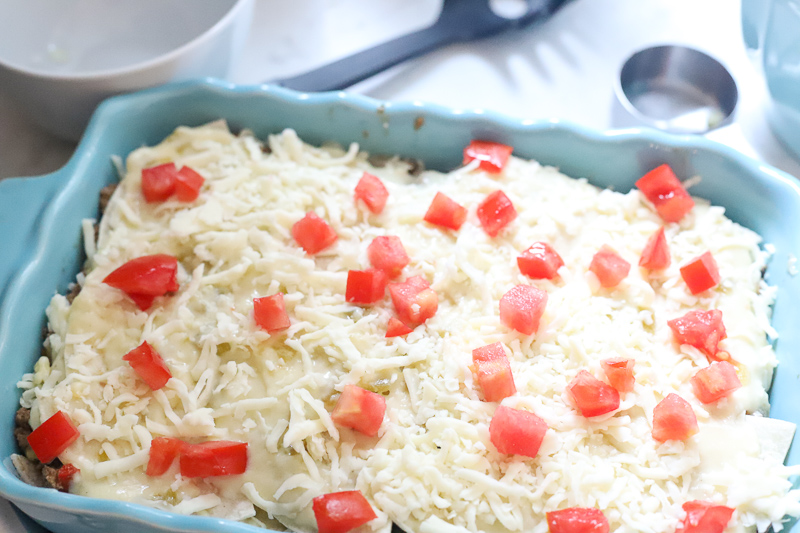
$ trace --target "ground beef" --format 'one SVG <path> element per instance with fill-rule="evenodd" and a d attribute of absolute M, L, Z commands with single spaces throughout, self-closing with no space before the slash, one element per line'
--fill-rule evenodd
<path fill-rule="evenodd" d="M 401 158 L 401 160 L 409 165 L 408 174 L 413 177 L 418 177 L 425 169 L 424 162 L 418 159 L 410 158 Z M 385 167 L 388 161 L 394 157 L 383 154 L 372 154 L 368 159 L 369 163 L 375 167 L 380 168 Z"/>
<path fill-rule="evenodd" d="M 74 283 L 70 285 L 70 291 L 66 295 L 67 301 L 71 304 L 80 292 L 82 287 L 79 283 Z"/>
<path fill-rule="evenodd" d="M 425 169 L 424 163 L 422 160 L 413 158 L 405 158 L 402 160 L 406 162 L 410 165 L 409 167 L 408 174 L 414 177 L 418 177 Z"/>
<path fill-rule="evenodd" d="M 58 478 L 58 473 L 62 465 L 60 461 L 56 459 L 48 465 L 42 465 L 37 459 L 26 439 L 33 432 L 30 423 L 30 409 L 21 407 L 15 414 L 15 423 L 14 436 L 23 455 L 18 456 L 15 464 L 22 480 L 29 484 L 63 490 Z"/>
<path fill-rule="evenodd" d="M 14 435 L 16 439 L 18 445 L 21 450 L 26 451 L 29 447 L 27 443 L 27 438 L 30 434 L 32 430 L 19 427 L 14 428 Z"/>
<path fill-rule="evenodd" d="M 55 488 L 59 490 L 63 490 L 59 481 L 58 475 L 60 468 L 55 468 L 48 465 L 44 465 L 42 469 L 42 473 L 46 483 L 50 487 Z"/>
<path fill-rule="evenodd" d="M 99 200 L 98 205 L 100 217 L 103 215 L 107 207 L 111 197 L 119 184 L 111 184 L 101 189 L 99 195 Z"/>
<path fill-rule="evenodd" d="M 21 451 L 28 457 L 34 456 L 30 447 L 27 441 L 27 437 L 32 433 L 32 429 L 29 423 L 30 417 L 30 409 L 21 407 L 15 414 L 15 424 L 14 435 Z"/>
<path fill-rule="evenodd" d="M 29 419 L 30 421 L 30 409 L 26 408 L 19 408 L 15 415 L 15 423 L 17 427 L 25 427 L 30 430 Z"/>

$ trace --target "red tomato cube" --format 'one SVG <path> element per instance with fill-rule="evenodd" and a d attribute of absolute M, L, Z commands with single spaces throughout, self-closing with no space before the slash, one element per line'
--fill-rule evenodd
<path fill-rule="evenodd" d="M 467 209 L 457 203 L 447 196 L 440 192 L 437 192 L 424 217 L 425 221 L 431 224 L 450 229 L 457 230 L 462 226 L 466 219 L 467 215 Z"/>
<path fill-rule="evenodd" d="M 186 444 L 179 455 L 180 475 L 187 478 L 201 478 L 236 475 L 242 474 L 246 471 L 248 463 L 248 443 L 231 441 L 211 441 L 198 444 Z"/>
<path fill-rule="evenodd" d="M 633 359 L 616 359 L 612 358 L 601 362 L 601 366 L 611 386 L 619 392 L 631 392 L 634 388 L 635 379 L 633 373 L 633 369 L 635 362 Z"/>
<path fill-rule="evenodd" d="M 517 261 L 520 272 L 526 276 L 535 279 L 553 279 L 558 276 L 557 270 L 564 265 L 562 258 L 550 245 L 544 242 L 537 242 L 517 257 Z"/>
<path fill-rule="evenodd" d="M 338 237 L 335 232 L 328 223 L 315 214 L 313 211 L 309 211 L 303 218 L 294 224 L 291 231 L 294 239 L 310 256 L 318 253 L 334 244 Z"/>
<path fill-rule="evenodd" d="M 147 476 L 159 476 L 164 474 L 181 454 L 187 444 L 180 439 L 168 437 L 158 437 L 152 440 L 150 449 L 148 463 L 145 472 Z"/>
<path fill-rule="evenodd" d="M 164 254 L 158 254 L 139 257 L 127 262 L 109 274 L 104 278 L 103 283 L 123 291 L 136 302 L 142 310 L 148 310 L 154 298 L 179 289 L 177 278 L 178 261 L 175 257 Z"/>
<path fill-rule="evenodd" d="M 354 490 L 327 494 L 313 498 L 312 505 L 319 533 L 344 533 L 363 525 L 378 517 L 367 500 L 360 491 Z"/>
<path fill-rule="evenodd" d="M 661 218 L 667 222 L 678 222 L 694 207 L 694 201 L 668 165 L 664 164 L 650 171 L 636 182 L 636 186 L 653 205 Z"/>
<path fill-rule="evenodd" d="M 589 268 L 597 277 L 602 287 L 607 288 L 611 288 L 615 287 L 628 275 L 631 265 L 621 257 L 609 246 L 603 245 L 600 249 L 594 256 L 590 264 Z"/>
<path fill-rule="evenodd" d="M 655 440 L 662 442 L 669 440 L 685 440 L 698 432 L 698 425 L 695 413 L 689 403 L 676 393 L 671 393 L 653 409 L 653 422 L 652 435 Z"/>
<path fill-rule="evenodd" d="M 64 464 L 58 471 L 58 483 L 60 486 L 59 490 L 65 492 L 69 492 L 72 483 L 75 476 L 80 473 L 80 469 L 79 469 L 72 464 Z"/>
<path fill-rule="evenodd" d="M 346 301 L 359 304 L 371 304 L 383 298 L 388 280 L 386 275 L 382 270 L 370 269 L 364 271 L 352 270 L 348 271 L 346 290 Z"/>
<path fill-rule="evenodd" d="M 510 199 L 500 189 L 487 196 L 477 207 L 477 215 L 484 230 L 490 237 L 494 237 L 504 228 L 517 217 L 517 213 Z"/>
<path fill-rule="evenodd" d="M 716 286 L 720 280 L 720 276 L 716 262 L 711 253 L 707 251 L 680 268 L 680 272 L 683 279 L 692 294 L 695 295 L 712 288 Z"/>
<path fill-rule="evenodd" d="M 78 430 L 74 425 L 69 417 L 62 411 L 58 411 L 30 433 L 26 440 L 42 464 L 47 464 L 51 462 L 76 440 L 80 434 Z"/>
<path fill-rule="evenodd" d="M 139 309 L 143 311 L 147 311 L 152 305 L 156 297 L 152 295 L 145 295 L 133 293 L 127 293 L 128 297 L 134 302 Z"/>
<path fill-rule="evenodd" d="M 570 395 L 575 405 L 582 415 L 587 418 L 597 416 L 611 412 L 619 408 L 620 402 L 619 392 L 611 386 L 601 381 L 585 370 L 581 370 L 569 384 L 567 388 Z"/>
<path fill-rule="evenodd" d="M 391 317 L 388 323 L 385 338 L 389 338 L 401 336 L 404 336 L 413 331 L 413 329 L 407 326 L 402 322 L 395 317 Z"/>
<path fill-rule="evenodd" d="M 152 167 L 143 169 L 141 175 L 141 181 L 142 191 L 145 198 L 146 202 L 151 203 L 166 201 L 173 193 L 175 189 L 176 178 L 178 173 L 174 163 L 167 163 Z"/>
<path fill-rule="evenodd" d="M 285 308 L 284 298 L 282 293 L 276 293 L 275 295 L 253 299 L 254 309 L 254 318 L 257 325 L 271 334 L 288 328 L 291 324 Z"/>
<path fill-rule="evenodd" d="M 364 389 L 355 385 L 346 385 L 337 402 L 331 415 L 332 420 L 337 425 L 350 428 L 368 436 L 376 436 L 382 424 L 386 408 L 385 399 L 382 395 Z"/>
<path fill-rule="evenodd" d="M 499 453 L 521 455 L 533 458 L 537 455 L 548 427 L 544 420 L 532 413 L 499 405 L 496 410 L 490 424 L 490 440 Z"/>
<path fill-rule="evenodd" d="M 179 201 L 184 202 L 193 202 L 198 198 L 200 190 L 205 180 L 201 175 L 190 167 L 184 166 L 176 174 L 174 191 Z"/>
<path fill-rule="evenodd" d="M 415 276 L 401 283 L 390 283 L 388 287 L 392 301 L 399 319 L 410 328 L 414 328 L 423 323 L 428 319 L 435 315 L 438 308 L 438 296 L 421 276 Z"/>
<path fill-rule="evenodd" d="M 682 507 L 686 514 L 679 531 L 682 533 L 723 533 L 731 519 L 734 509 L 726 506 L 716 505 L 709 502 L 697 500 L 693 500 L 684 503 Z"/>
<path fill-rule="evenodd" d="M 741 382 L 736 372 L 736 368 L 730 363 L 726 361 L 712 362 L 708 367 L 700 369 L 691 379 L 692 386 L 696 396 L 702 403 L 706 404 L 713 403 L 722 398 L 728 396 L 733 392 L 741 387 Z"/>
<path fill-rule="evenodd" d="M 640 257 L 639 266 L 651 270 L 661 270 L 667 268 L 671 262 L 670 253 L 663 226 L 653 234 L 648 239 Z"/>
<path fill-rule="evenodd" d="M 367 249 L 367 254 L 370 262 L 373 267 L 383 271 L 392 279 L 400 275 L 401 271 L 410 261 L 410 260 L 399 237 L 395 236 L 380 236 L 373 239 Z"/>
<path fill-rule="evenodd" d="M 479 385 L 487 402 L 497 402 L 516 393 L 516 389 L 509 361 L 502 344 L 498 342 L 483 347 L 474 349 L 472 355 Z"/>
<path fill-rule="evenodd" d="M 575 507 L 546 513 L 549 533 L 609 533 L 609 524 L 607 519 L 599 509 L 593 508 L 581 508 Z"/>
<path fill-rule="evenodd" d="M 710 360 L 715 359 L 719 351 L 719 342 L 727 337 L 726 330 L 722 320 L 722 311 L 714 309 L 707 311 L 689 311 L 684 316 L 668 321 L 668 325 L 672 329 L 675 339 L 681 344 L 687 344 L 693 346 L 705 354 Z"/>
<path fill-rule="evenodd" d="M 124 361 L 128 362 L 133 369 L 148 385 L 153 390 L 158 390 L 162 388 L 172 376 L 170 371 L 160 354 L 155 350 L 145 341 L 139 346 L 132 350 L 122 357 Z"/>
<path fill-rule="evenodd" d="M 473 140 L 464 150 L 464 156 L 463 165 L 475 160 L 481 161 L 478 167 L 490 173 L 500 173 L 505 166 L 513 150 L 513 147 L 491 141 Z"/>
<path fill-rule="evenodd" d="M 377 177 L 365 171 L 355 188 L 355 197 L 356 201 L 360 200 L 364 202 L 370 212 L 374 214 L 380 214 L 383 210 L 388 199 L 389 193 L 382 181 Z"/>
<path fill-rule="evenodd" d="M 499 315 L 503 324 L 526 335 L 530 335 L 538 331 L 540 320 L 547 304 L 548 296 L 544 290 L 528 285 L 517 285 L 504 294 L 499 303 Z"/>

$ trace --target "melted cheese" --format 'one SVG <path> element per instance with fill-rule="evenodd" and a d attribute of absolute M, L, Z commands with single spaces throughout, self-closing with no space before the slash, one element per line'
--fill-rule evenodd
<path fill-rule="evenodd" d="M 546 531 L 545 512 L 571 506 L 600 507 L 616 532 L 672 532 L 682 518 L 681 503 L 701 498 L 736 507 L 732 528 L 779 526 L 784 514 L 800 515 L 800 505 L 786 478 L 794 471 L 760 450 L 757 428 L 746 422 L 746 412 L 768 412 L 766 392 L 776 361 L 767 338 L 772 291 L 760 278 L 767 255 L 759 249 L 759 237 L 701 201 L 681 223 L 666 226 L 673 262 L 665 271 L 650 274 L 635 267 L 617 289 L 602 289 L 587 267 L 599 245 L 608 244 L 635 266 L 647 239 L 662 223 L 636 190 L 623 194 L 600 189 L 533 162 L 512 158 L 502 176 L 494 177 L 470 165 L 445 175 L 431 171 L 412 181 L 400 159 L 374 169 L 356 146 L 316 148 L 303 144 L 291 130 L 269 137 L 269 153 L 248 133 L 236 137 L 219 123 L 199 128 L 180 128 L 160 145 L 138 149 L 127 158 L 127 173 L 102 220 L 97 247 L 87 244 L 89 263 L 83 289 L 72 305 L 57 295 L 48 310 L 52 366 L 44 358 L 23 381 L 23 405 L 31 406 L 34 427 L 61 408 L 80 426 L 81 438 L 60 457 L 82 469 L 75 493 L 134 501 L 183 513 L 209 514 L 274 527 L 273 518 L 298 531 L 316 530 L 310 501 L 319 494 L 357 488 L 370 500 L 379 517 L 363 529 L 388 532 L 392 523 L 426 533 Z M 347 270 L 368 268 L 366 246 L 378 235 L 399 235 L 412 261 L 403 274 L 424 276 L 440 297 L 437 315 L 404 338 L 383 338 L 392 307 L 388 297 L 371 307 L 349 305 L 344 298 Z M 497 341 L 507 345 L 518 392 L 502 404 L 534 412 L 550 426 L 537 459 L 498 454 L 489 440 L 488 426 L 497 404 L 483 402 L 470 368 L 472 349 Z M 688 380 L 707 361 L 695 348 L 675 344 L 666 322 L 694 309 L 721 309 L 729 337 L 720 345 L 742 364 L 744 387 L 712 407 L 697 402 Z M 180 478 L 177 465 L 160 478 L 144 476 L 150 440 L 158 435 L 190 440 L 229 439 L 249 442 L 249 465 L 245 475 L 199 481 Z M 600 360 L 618 356 L 636 359 L 636 386 L 616 413 L 586 420 L 571 405 L 564 388 L 581 368 L 601 377 Z M 101 282 L 108 273 L 132 258 L 159 252 L 179 257 L 179 292 L 159 299 L 148 313 L 139 311 L 125 295 Z M 340 391 L 349 383 L 386 394 L 387 414 L 378 437 L 372 439 L 334 425 L 329 415 Z M 197 202 L 146 204 L 141 193 L 141 169 L 169 161 L 194 167 L 207 181 Z M 515 284 L 534 284 L 548 291 L 549 301 L 537 335 L 526 337 L 503 326 L 498 317 L 499 298 Z M 684 442 L 656 443 L 650 436 L 653 406 L 672 391 L 691 402 L 701 425 L 700 434 Z M 557 281 L 529 281 L 516 269 L 516 256 L 537 240 L 550 242 L 566 261 Z M 310 209 L 329 222 L 340 238 L 335 245 L 311 258 L 292 241 L 291 226 Z M 165 358 L 174 378 L 154 393 L 121 358 L 145 339 Z M 478 225 L 474 206 L 496 189 L 505 191 L 520 216 L 496 238 L 489 238 Z M 716 257 L 723 283 L 715 289 L 693 297 L 680 279 L 678 267 L 708 249 Z M 254 325 L 252 298 L 283 292 L 292 324 L 287 331 L 272 336 Z M 469 208 L 469 218 L 459 232 L 444 231 L 421 220 L 437 190 Z M 380 176 L 391 194 L 383 214 L 373 215 L 353 202 L 353 188 L 365 170 Z M 714 460 L 714 447 L 725 449 L 726 462 Z"/>

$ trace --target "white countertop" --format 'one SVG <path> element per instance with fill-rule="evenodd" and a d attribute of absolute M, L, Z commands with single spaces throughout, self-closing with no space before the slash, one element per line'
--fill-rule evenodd
<path fill-rule="evenodd" d="M 792 157 L 773 136 L 764 118 L 765 86 L 746 53 L 741 39 L 739 4 L 731 0 L 573 0 L 546 23 L 478 42 L 453 45 L 396 67 L 351 88 L 355 91 L 382 100 L 420 100 L 457 108 L 481 108 L 530 119 L 558 118 L 601 130 L 632 125 L 620 114 L 613 87 L 622 63 L 632 52 L 653 44 L 677 43 L 689 45 L 711 54 L 728 67 L 738 84 L 740 96 L 734 124 L 709 136 L 800 178 L 800 162 Z M 235 83 L 252 84 L 297 74 L 382 41 L 429 25 L 436 18 L 442 0 L 293 0 L 257 0 L 254 20 L 245 51 L 227 78 Z M 40 175 L 57 169 L 68 160 L 76 146 L 48 135 L 27 120 L 0 88 L 0 177 Z M 6 502 L 0 500 L 0 533 L 35 531 L 21 521 Z"/>

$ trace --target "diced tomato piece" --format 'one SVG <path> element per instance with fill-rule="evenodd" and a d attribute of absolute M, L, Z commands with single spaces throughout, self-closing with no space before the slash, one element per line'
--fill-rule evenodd
<path fill-rule="evenodd" d="M 548 298 L 547 291 L 528 285 L 517 285 L 505 293 L 501 298 L 499 304 L 499 315 L 503 324 L 526 335 L 530 335 L 538 331 L 540 320 L 544 312 Z"/>
<path fill-rule="evenodd" d="M 151 203 L 166 201 L 175 191 L 176 179 L 178 173 L 174 163 L 166 163 L 157 166 L 143 169 L 141 175 L 141 181 L 142 191 L 145 198 L 146 202 Z"/>
<path fill-rule="evenodd" d="M 370 262 L 373 267 L 383 271 L 392 279 L 400 275 L 401 271 L 410 261 L 410 260 L 399 237 L 395 236 L 380 236 L 373 239 L 367 249 L 367 254 Z"/>
<path fill-rule="evenodd" d="M 332 413 L 331 417 L 335 424 L 353 429 L 368 436 L 376 436 L 382 424 L 386 408 L 385 399 L 382 395 L 364 389 L 355 385 L 346 385 L 337 402 Z"/>
<path fill-rule="evenodd" d="M 650 236 L 642 252 L 639 262 L 639 266 L 651 270 L 661 270 L 667 268 L 671 262 L 670 252 L 666 238 L 664 227 L 662 227 Z"/>
<path fill-rule="evenodd" d="M 198 444 L 186 444 L 179 455 L 180 473 L 182 477 L 191 478 L 202 478 L 243 474 L 247 470 L 248 458 L 248 443 L 231 441 L 211 441 Z"/>
<path fill-rule="evenodd" d="M 137 306 L 137 307 L 143 311 L 147 311 L 152 305 L 156 297 L 152 295 L 145 295 L 133 293 L 126 293 L 129 297 Z"/>
<path fill-rule="evenodd" d="M 184 202 L 193 202 L 198 198 L 200 190 L 205 180 L 201 175 L 190 167 L 184 166 L 177 173 L 175 181 L 175 193 L 179 201 Z"/>
<path fill-rule="evenodd" d="M 633 369 L 635 362 L 633 359 L 613 359 L 602 360 L 601 365 L 611 386 L 620 392 L 631 392 L 634 388 L 635 379 L 633 373 Z"/>
<path fill-rule="evenodd" d="M 387 327 L 387 331 L 384 338 L 389 338 L 407 335 L 413 331 L 413 329 L 407 326 L 397 318 L 391 317 L 389 320 Z"/>
<path fill-rule="evenodd" d="M 517 261 L 520 272 L 526 276 L 535 279 L 553 279 L 558 276 L 557 270 L 564 265 L 563 259 L 550 245 L 544 242 L 537 242 L 517 257 Z"/>
<path fill-rule="evenodd" d="M 516 389 L 509 361 L 502 344 L 498 342 L 489 345 L 474 349 L 472 353 L 473 362 L 476 372 L 479 385 L 487 402 L 497 402 L 516 393 Z"/>
<path fill-rule="evenodd" d="M 681 533 L 723 533 L 731 519 L 734 509 L 726 506 L 716 505 L 709 502 L 697 500 L 693 500 L 684 503 L 682 507 L 686 514 L 681 526 L 677 529 Z"/>
<path fill-rule="evenodd" d="M 607 288 L 615 287 L 628 275 L 631 265 L 625 260 L 617 254 L 617 252 L 607 245 L 603 245 L 598 252 L 594 255 L 589 268 L 597 277 L 602 287 Z"/>
<path fill-rule="evenodd" d="M 421 290 L 430 287 L 430 285 L 424 277 L 418 276 L 414 276 L 408 279 L 404 282 L 413 287 L 417 289 L 417 290 Z"/>
<path fill-rule="evenodd" d="M 716 355 L 719 351 L 719 342 L 727 337 L 726 330 L 722 320 L 722 311 L 714 309 L 707 311 L 696 310 L 687 312 L 684 316 L 671 320 L 667 322 L 673 333 L 676 340 L 681 344 L 687 344 L 693 346 L 705 354 L 710 360 L 717 359 Z"/>
<path fill-rule="evenodd" d="M 359 490 L 353 490 L 327 494 L 314 498 L 312 505 L 319 533 L 345 533 L 369 522 L 377 517 L 369 503 Z"/>
<path fill-rule="evenodd" d="M 271 334 L 272 333 L 289 328 L 291 324 L 285 308 L 284 298 L 282 293 L 277 293 L 271 296 L 256 298 L 253 299 L 254 309 L 254 318 L 257 325 Z"/>
<path fill-rule="evenodd" d="M 383 298 L 388 280 L 386 275 L 383 271 L 375 269 L 363 270 L 365 271 L 353 270 L 348 271 L 346 290 L 346 301 L 359 304 L 371 304 Z"/>
<path fill-rule="evenodd" d="M 717 286 L 720 280 L 720 276 L 716 262 L 711 253 L 707 251 L 680 268 L 681 276 L 692 294 L 695 295 Z"/>
<path fill-rule="evenodd" d="M 685 440 L 698 432 L 698 425 L 695 413 L 688 402 L 675 393 L 670 393 L 653 409 L 653 422 L 652 435 L 655 440 L 662 442 L 669 440 Z"/>
<path fill-rule="evenodd" d="M 164 254 L 155 254 L 136 258 L 127 262 L 106 276 L 103 281 L 106 284 L 123 291 L 129 295 L 146 296 L 158 296 L 180 289 L 177 280 L 177 271 L 178 263 L 175 257 Z"/>
<path fill-rule="evenodd" d="M 490 423 L 489 431 L 491 442 L 500 453 L 521 455 L 533 458 L 537 455 L 548 427 L 544 420 L 532 413 L 499 405 Z"/>
<path fill-rule="evenodd" d="M 160 354 L 156 351 L 145 341 L 141 345 L 127 353 L 122 359 L 128 362 L 134 370 L 148 385 L 153 390 L 157 390 L 163 387 L 172 376 L 170 371 Z"/>
<path fill-rule="evenodd" d="M 668 165 L 664 164 L 650 171 L 636 182 L 636 186 L 653 205 L 661 218 L 667 222 L 678 222 L 694 207 L 694 201 Z"/>
<path fill-rule="evenodd" d="M 441 192 L 437 192 L 424 217 L 426 222 L 439 226 L 455 230 L 459 230 L 467 218 L 467 209 L 462 206 Z"/>
<path fill-rule="evenodd" d="M 58 411 L 32 431 L 27 440 L 40 462 L 46 464 L 51 462 L 76 440 L 80 434 L 78 430 L 67 415 L 62 411 Z"/>
<path fill-rule="evenodd" d="M 168 437 L 158 437 L 152 440 L 149 452 L 149 458 L 145 473 L 149 476 L 158 476 L 162 475 L 170 468 L 174 461 L 180 456 L 187 444 L 180 439 Z"/>
<path fill-rule="evenodd" d="M 147 203 L 163 202 L 170 198 L 173 194 L 177 195 L 179 200 L 185 202 L 191 202 L 197 199 L 200 189 L 204 182 L 204 178 L 198 173 L 189 167 L 182 167 L 179 171 L 173 163 L 168 163 L 148 168 L 142 170 L 142 191 Z"/>
<path fill-rule="evenodd" d="M 311 210 L 303 218 L 294 224 L 291 231 L 294 239 L 308 254 L 313 255 L 318 253 L 334 244 L 338 236 L 328 223 L 322 219 Z"/>
<path fill-rule="evenodd" d="M 382 181 L 377 177 L 365 171 L 355 188 L 355 195 L 356 201 L 362 200 L 372 214 L 380 214 L 384 208 L 388 198 L 389 193 Z"/>
<path fill-rule="evenodd" d="M 517 217 L 517 213 L 511 201 L 502 190 L 498 190 L 487 196 L 477 207 L 477 215 L 484 230 L 490 237 L 494 237 L 504 228 Z"/>
<path fill-rule="evenodd" d="M 585 370 L 581 370 L 569 384 L 567 388 L 577 408 L 585 418 L 597 416 L 611 412 L 619 408 L 620 402 L 619 392 L 611 386 L 601 381 Z"/>
<path fill-rule="evenodd" d="M 547 522 L 548 522 L 549 533 L 607 533 L 610 531 L 608 520 L 600 510 L 595 508 L 581 508 L 575 507 L 546 513 Z"/>
<path fill-rule="evenodd" d="M 478 167 L 490 173 L 500 173 L 505 166 L 513 150 L 513 147 L 495 142 L 479 140 L 473 140 L 464 150 L 464 156 L 463 165 L 475 160 L 481 161 Z"/>
<path fill-rule="evenodd" d="M 403 323 L 412 328 L 416 327 L 435 315 L 438 308 L 438 296 L 421 276 L 415 276 L 403 282 L 397 283 L 390 283 L 388 286 L 391 298 L 398 317 Z"/>
<path fill-rule="evenodd" d="M 60 486 L 60 490 L 64 492 L 69 492 L 72 483 L 74 478 L 80 471 L 77 467 L 72 464 L 64 464 L 58 471 L 58 482 Z"/>
<path fill-rule="evenodd" d="M 726 361 L 712 362 L 708 367 L 701 369 L 690 379 L 696 396 L 702 403 L 707 404 L 715 402 L 720 399 L 728 396 L 733 392 L 741 387 L 741 382 L 736 372 L 736 368 L 730 363 Z"/>

